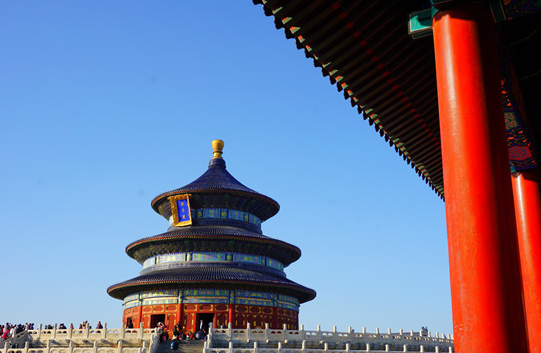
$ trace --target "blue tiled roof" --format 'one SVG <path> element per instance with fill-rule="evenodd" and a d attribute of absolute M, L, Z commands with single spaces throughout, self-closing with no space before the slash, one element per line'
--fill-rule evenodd
<path fill-rule="evenodd" d="M 169 241 L 177 241 L 180 245 L 185 247 L 184 240 L 203 241 L 231 241 L 248 242 L 256 244 L 263 244 L 263 249 L 267 252 L 261 254 L 277 259 L 286 266 L 300 258 L 301 252 L 299 248 L 286 242 L 268 237 L 242 228 L 223 226 L 195 226 L 189 227 L 179 228 L 157 235 L 137 240 L 126 247 L 126 251 L 130 257 L 136 258 L 139 261 L 145 260 L 135 256 L 135 252 L 142 247 L 148 246 L 151 244 L 157 244 Z M 181 248 L 173 249 L 173 252 L 178 252 Z M 183 251 L 192 251 L 192 249 L 183 249 Z"/>
<path fill-rule="evenodd" d="M 183 194 L 207 194 L 211 193 L 222 194 L 234 194 L 241 195 L 250 199 L 256 200 L 260 205 L 260 207 L 255 207 L 259 214 L 255 214 L 263 221 L 275 215 L 279 210 L 279 206 L 276 201 L 245 186 L 233 177 L 226 169 L 226 165 L 224 159 L 211 159 L 207 171 L 196 180 L 186 186 L 163 193 L 154 198 L 151 204 L 153 208 L 157 213 L 161 213 L 159 207 L 169 196 Z"/>
<path fill-rule="evenodd" d="M 214 265 L 210 266 L 194 266 L 157 271 L 136 277 L 112 286 L 108 288 L 107 292 L 113 297 L 121 299 L 130 294 L 150 288 L 154 288 L 158 285 L 165 285 L 170 284 L 176 287 L 183 284 L 186 288 L 193 287 L 199 287 L 207 285 L 232 285 L 247 284 L 252 286 L 267 287 L 270 292 L 277 292 L 297 297 L 301 303 L 311 300 L 317 295 L 313 290 L 298 284 L 286 278 L 273 276 L 267 273 L 257 272 L 242 268 L 234 267 L 230 264 L 221 266 Z"/>
<path fill-rule="evenodd" d="M 167 232 L 135 241 L 128 245 L 126 249 L 127 254 L 142 264 L 149 259 L 161 255 L 189 252 L 214 252 L 262 256 L 278 262 L 285 267 L 300 258 L 301 252 L 299 248 L 286 242 L 263 235 L 260 227 L 261 222 L 275 215 L 280 209 L 276 201 L 243 185 L 227 171 L 225 162 L 221 157 L 221 147 L 217 148 L 206 172 L 193 182 L 185 186 L 159 195 L 152 202 L 153 209 L 167 219 L 171 219 L 172 211 L 168 197 L 176 195 L 191 194 L 189 201 L 190 207 L 196 215 L 191 225 L 182 227 L 171 226 Z M 284 272 L 259 263 L 252 263 L 248 261 L 186 261 L 186 263 L 156 264 L 143 269 L 139 276 L 109 287 L 107 291 L 113 297 L 120 299 L 137 292 L 150 290 L 178 288 L 249 288 L 296 297 L 302 303 L 313 299 L 316 295 L 315 291 L 287 279 Z M 243 212 L 241 219 L 238 212 L 233 212 L 233 216 L 229 218 L 231 210 Z M 209 213 L 213 208 L 219 218 Z M 257 223 L 249 221 L 257 218 Z"/>

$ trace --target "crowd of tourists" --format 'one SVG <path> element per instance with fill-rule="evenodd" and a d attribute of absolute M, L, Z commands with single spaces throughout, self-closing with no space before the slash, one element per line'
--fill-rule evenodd
<path fill-rule="evenodd" d="M 157 326 L 157 333 L 160 339 L 160 343 L 169 340 L 171 334 L 172 334 L 171 351 L 175 353 L 178 351 L 181 340 L 201 340 L 206 338 L 207 334 L 204 328 L 203 322 L 201 321 L 199 329 L 195 332 L 190 332 L 186 330 L 184 326 L 182 326 L 180 320 L 172 330 L 168 330 L 167 326 L 163 323 L 159 322 Z"/>
<path fill-rule="evenodd" d="M 79 325 L 78 329 L 92 329 L 92 326 L 87 322 L 89 321 L 85 320 Z M 98 321 L 97 326 L 96 324 L 96 329 L 103 329 L 103 325 L 102 325 L 101 321 Z"/>
<path fill-rule="evenodd" d="M 13 324 L 8 322 L 4 325 L 0 325 L 0 343 L 10 338 L 15 336 L 26 329 L 30 330 L 34 330 L 34 323 L 18 324 Z M 92 329 L 92 327 L 86 320 L 79 325 L 79 329 Z M 103 329 L 102 321 L 98 321 L 95 329 Z M 64 323 L 60 323 L 57 327 L 57 329 L 68 329 Z M 55 327 L 51 324 L 43 325 L 43 329 L 52 329 Z"/>
<path fill-rule="evenodd" d="M 9 322 L 4 325 L 0 325 L 0 342 L 8 339 L 15 336 L 20 333 L 23 332 L 28 326 L 28 329 L 32 330 L 34 326 L 33 322 L 29 324 L 27 322 L 25 325 L 21 324 L 13 324 Z"/>
<path fill-rule="evenodd" d="M 86 320 L 79 324 L 78 330 L 86 329 L 92 329 L 92 326 Z M 60 330 L 64 330 L 69 328 L 63 323 L 61 323 L 57 325 L 57 329 Z M 50 324 L 48 324 L 43 326 L 43 329 L 49 330 L 54 328 L 54 326 Z M 96 326 L 96 329 L 103 329 L 103 326 L 99 320 Z M 70 328 L 75 328 L 75 326 L 70 326 Z"/>

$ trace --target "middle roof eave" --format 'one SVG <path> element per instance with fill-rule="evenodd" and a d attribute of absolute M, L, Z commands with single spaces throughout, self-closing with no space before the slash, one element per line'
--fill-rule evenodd
<path fill-rule="evenodd" d="M 286 266 L 299 259 L 301 255 L 301 250 L 297 247 L 284 241 L 275 239 L 241 228 L 225 226 L 198 226 L 194 227 L 183 227 L 150 237 L 144 238 L 131 243 L 126 248 L 126 254 L 140 262 L 145 259 L 136 257 L 136 252 L 143 247 L 159 243 L 164 253 L 168 253 L 166 244 L 167 242 L 176 243 L 186 246 L 186 241 L 190 241 L 199 242 L 203 241 L 210 242 L 215 242 L 217 247 L 220 240 L 226 242 L 233 241 L 246 242 L 256 244 L 269 252 L 263 255 L 271 257 L 281 262 Z M 170 247 L 172 252 L 178 252 L 180 245 Z M 188 248 L 183 251 L 195 251 L 195 249 Z M 220 248 L 221 251 L 231 251 L 226 248 Z"/>

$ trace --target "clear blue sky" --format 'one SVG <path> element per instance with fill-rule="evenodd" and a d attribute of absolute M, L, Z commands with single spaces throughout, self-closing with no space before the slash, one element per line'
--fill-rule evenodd
<path fill-rule="evenodd" d="M 308 329 L 356 328 L 417 330 L 426 325 L 433 332 L 452 333 L 447 245 L 443 202 L 356 112 L 294 43 L 250 0 L 220 1 L 145 1 L 133 0 L 29 1 L 1 1 L 0 6 L 0 154 L 0 230 L 2 274 L 0 296 L 0 323 L 72 323 L 106 321 L 111 328 L 121 326 L 122 302 L 107 296 L 106 287 L 138 275 L 141 266 L 125 254 L 125 246 L 133 241 L 164 232 L 169 223 L 150 208 L 150 201 L 158 194 L 188 184 L 204 172 L 212 155 L 211 140 L 219 138 L 225 140 L 224 156 L 229 171 L 243 184 L 276 200 L 281 206 L 280 212 L 262 225 L 264 234 L 296 245 L 304 252 L 300 260 L 285 269 L 289 278 L 318 291 L 316 299 L 301 306 L 300 321 Z"/>

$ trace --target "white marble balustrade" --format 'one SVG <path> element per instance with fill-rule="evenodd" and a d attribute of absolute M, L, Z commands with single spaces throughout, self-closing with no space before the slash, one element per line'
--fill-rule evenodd
<path fill-rule="evenodd" d="M 102 329 L 74 329 L 72 325 L 67 329 L 59 329 L 55 326 L 51 329 L 43 329 L 41 325 L 38 329 L 32 330 L 25 330 L 17 335 L 0 344 L 0 353 L 155 353 L 159 342 L 156 329 L 147 329 L 142 327 L 135 329 L 127 329 L 123 327 L 119 329 L 108 329 L 106 323 Z"/>
<path fill-rule="evenodd" d="M 350 327 L 347 332 L 338 332 L 334 326 L 333 331 L 321 331 L 319 325 L 316 331 L 305 330 L 302 325 L 300 330 L 270 329 L 267 324 L 265 329 L 259 328 L 234 329 L 230 327 L 211 329 L 204 353 L 335 353 L 388 352 L 452 352 L 455 345 L 451 335 L 439 334 L 432 336 L 428 331 L 427 335 L 422 335 L 417 332 L 405 332 L 401 330 L 395 334 L 389 328 L 386 333 L 382 333 L 377 328 L 375 333 L 368 333 L 364 327 L 361 332 L 356 332 Z M 396 350 L 397 346 L 401 350 Z"/>

